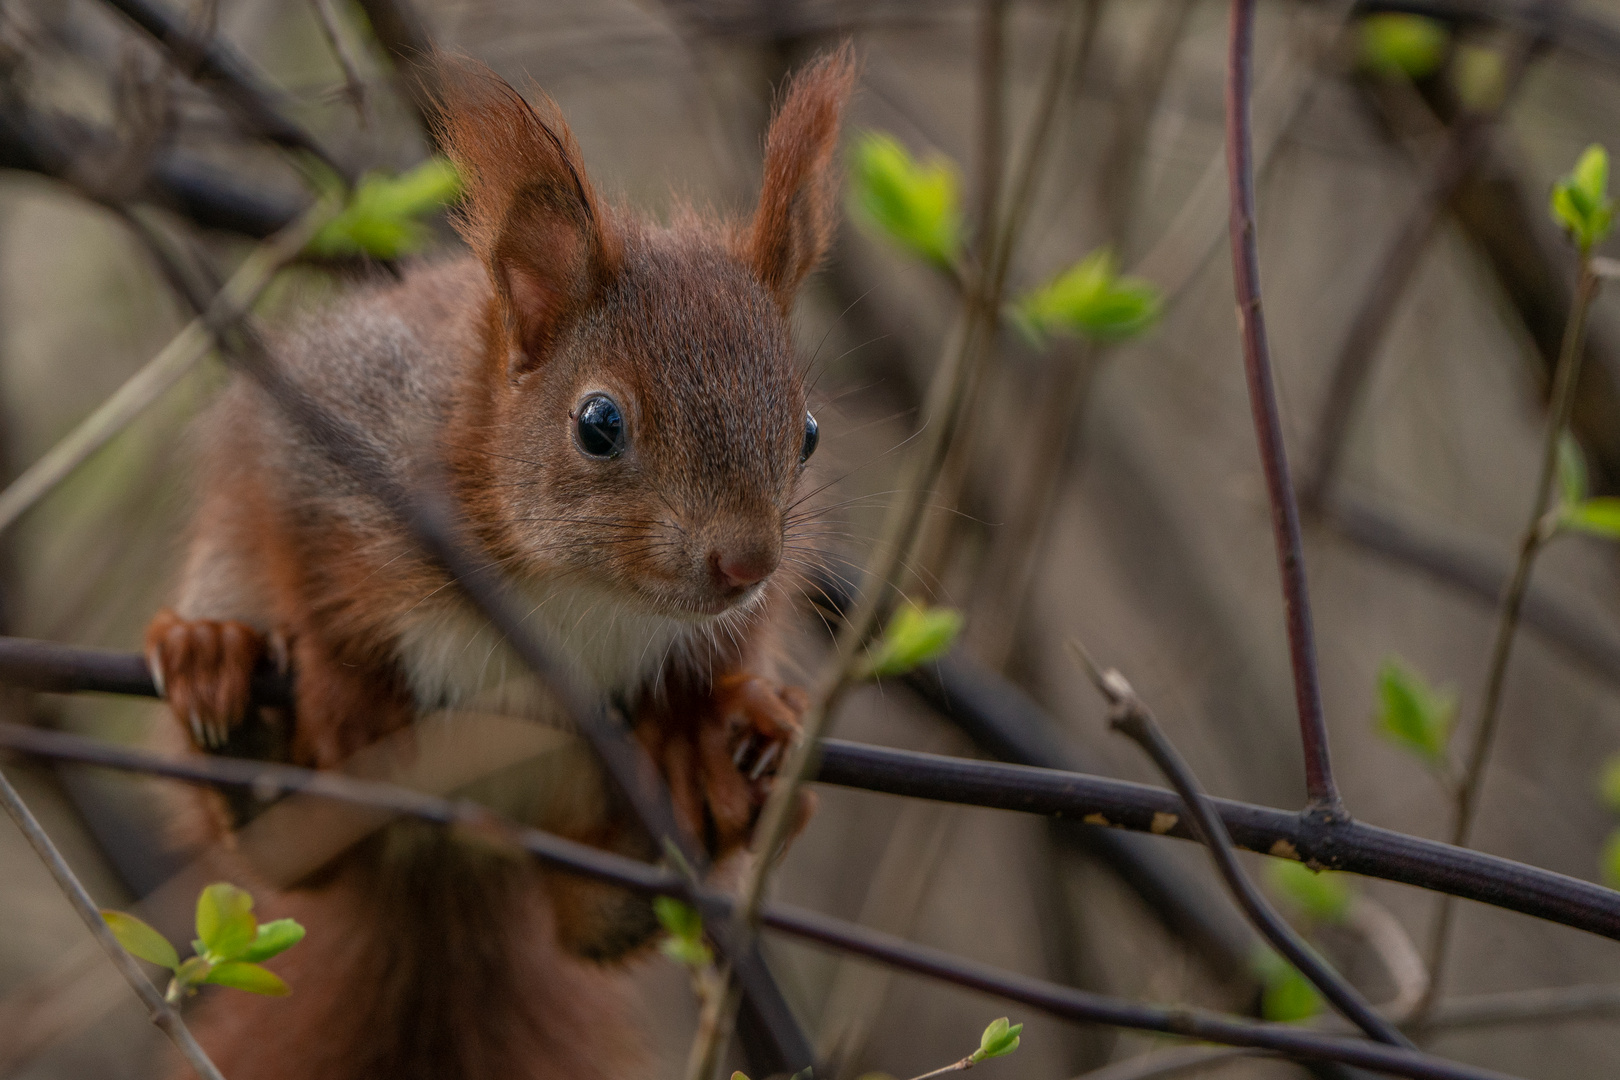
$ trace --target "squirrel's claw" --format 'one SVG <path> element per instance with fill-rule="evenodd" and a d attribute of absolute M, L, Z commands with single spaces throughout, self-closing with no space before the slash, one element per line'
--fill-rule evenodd
<path fill-rule="evenodd" d="M 265 637 L 247 625 L 235 621 L 185 620 L 167 608 L 155 615 L 146 632 L 145 653 L 156 686 L 178 721 L 188 730 L 195 748 L 217 751 L 227 743 L 234 727 L 245 717 L 250 703 L 252 675 L 268 647 Z"/>

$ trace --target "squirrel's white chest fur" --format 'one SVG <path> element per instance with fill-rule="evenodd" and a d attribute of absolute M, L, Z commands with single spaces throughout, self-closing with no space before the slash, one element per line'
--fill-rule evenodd
<path fill-rule="evenodd" d="M 418 707 L 425 711 L 445 707 L 476 707 L 493 711 L 529 714 L 546 711 L 548 700 L 531 672 L 490 625 L 459 601 L 414 611 L 399 629 L 400 657 Z M 536 584 L 522 591 L 532 605 L 528 618 L 547 632 L 551 640 L 567 651 L 580 672 L 605 696 L 624 692 L 653 683 L 660 668 L 702 631 L 690 623 L 632 609 L 621 599 L 602 590 L 570 584 Z"/>

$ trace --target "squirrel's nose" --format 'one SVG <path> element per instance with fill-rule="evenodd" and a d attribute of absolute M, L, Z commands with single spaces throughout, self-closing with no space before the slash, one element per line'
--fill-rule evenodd
<path fill-rule="evenodd" d="M 724 587 L 730 589 L 743 589 L 765 579 L 777 567 L 779 560 L 779 550 L 777 545 L 755 545 L 717 548 L 710 551 L 709 562 L 715 578 Z"/>

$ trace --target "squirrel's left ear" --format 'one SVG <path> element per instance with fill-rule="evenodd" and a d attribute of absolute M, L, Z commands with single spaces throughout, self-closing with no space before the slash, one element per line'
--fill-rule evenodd
<path fill-rule="evenodd" d="M 767 136 L 762 191 L 753 219 L 739 238 L 742 258 L 750 265 L 784 311 L 790 310 L 797 287 L 826 253 L 836 224 L 838 176 L 832 162 L 840 131 L 843 110 L 855 82 L 856 70 L 853 47 L 848 42 L 797 73 L 776 111 Z"/>

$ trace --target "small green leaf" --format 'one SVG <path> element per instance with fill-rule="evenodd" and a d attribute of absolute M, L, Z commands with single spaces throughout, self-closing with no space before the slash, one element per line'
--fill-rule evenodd
<path fill-rule="evenodd" d="M 1376 720 L 1379 730 L 1395 743 L 1417 754 L 1432 768 L 1443 764 L 1457 712 L 1456 693 L 1449 689 L 1434 689 L 1417 673 L 1391 656 L 1381 665 L 1378 678 L 1378 710 Z"/>
<path fill-rule="evenodd" d="M 960 244 L 961 222 L 957 174 L 950 164 L 940 159 L 920 164 L 894 137 L 870 131 L 862 135 L 853 154 L 851 202 L 857 218 L 880 230 L 896 243 L 931 262 L 948 267 L 955 263 Z"/>
<path fill-rule="evenodd" d="M 121 945 L 134 956 L 172 970 L 177 969 L 181 963 L 173 945 L 151 926 L 133 915 L 113 910 L 102 910 L 101 915 Z"/>
<path fill-rule="evenodd" d="M 1365 68 L 1387 77 L 1419 79 L 1433 73 L 1444 60 L 1449 39 L 1445 26 L 1436 20 L 1416 15 L 1392 13 L 1373 14 L 1362 20 L 1359 27 L 1361 63 Z"/>
<path fill-rule="evenodd" d="M 1601 496 L 1585 499 L 1562 508 L 1558 520 L 1561 527 L 1609 539 L 1620 539 L 1620 497 Z"/>
<path fill-rule="evenodd" d="M 430 233 L 419 219 L 456 198 L 461 188 L 456 169 L 446 158 L 436 157 L 395 178 L 373 173 L 361 179 L 344 209 L 321 228 L 305 248 L 308 254 L 319 257 L 338 257 L 365 254 L 388 260 L 421 249 Z"/>
<path fill-rule="evenodd" d="M 886 627 L 882 636 L 870 649 L 862 667 L 863 676 L 870 678 L 892 677 L 903 674 L 942 655 L 949 650 L 963 627 L 963 616 L 958 610 L 947 608 L 926 608 L 908 602 L 896 611 Z"/>
<path fill-rule="evenodd" d="M 1262 1015 L 1266 1020 L 1283 1023 L 1295 1023 L 1310 1020 L 1321 1012 L 1323 1006 L 1319 991 L 1297 970 L 1290 969 L 1286 974 L 1276 981 L 1266 984 L 1262 993 Z"/>
<path fill-rule="evenodd" d="M 305 929 L 297 922 L 289 918 L 285 918 L 258 925 L 254 940 L 240 958 L 245 961 L 258 963 L 278 955 L 300 942 L 305 937 Z"/>
<path fill-rule="evenodd" d="M 226 882 L 218 882 L 205 887 L 199 896 L 196 914 L 196 931 L 209 959 L 214 962 L 237 959 L 253 944 L 257 935 L 257 924 L 252 914 L 253 900 L 248 892 Z"/>
<path fill-rule="evenodd" d="M 1601 145 L 1593 144 L 1583 152 L 1572 172 L 1555 184 L 1550 201 L 1553 218 L 1562 225 L 1584 253 L 1608 236 L 1613 220 L 1613 204 L 1607 193 L 1608 173 L 1608 159 L 1606 151 Z"/>
<path fill-rule="evenodd" d="M 1610 834 L 1603 848 L 1600 865 L 1604 882 L 1613 888 L 1620 889 L 1620 828 Z"/>
<path fill-rule="evenodd" d="M 1019 326 L 1039 344 L 1042 335 L 1072 334 L 1097 342 L 1120 342 L 1142 334 L 1155 323 L 1163 307 L 1159 290 L 1146 280 L 1119 276 L 1113 252 L 1099 248 L 1046 284 L 1022 297 L 1013 306 L 1013 315 Z"/>
<path fill-rule="evenodd" d="M 713 960 L 712 952 L 704 941 L 701 916 L 694 908 L 672 897 L 659 897 L 654 900 L 655 915 L 669 936 L 660 945 L 660 951 L 673 960 L 685 966 L 696 968 L 707 967 Z"/>
<path fill-rule="evenodd" d="M 1275 891 L 1284 896 L 1312 918 L 1325 923 L 1343 924 L 1348 916 L 1354 893 L 1349 876 L 1328 871 L 1314 871 L 1302 863 L 1286 859 L 1274 859 L 1269 862 L 1267 869 L 1270 884 Z"/>
<path fill-rule="evenodd" d="M 1613 755 L 1604 763 L 1599 782 L 1599 792 L 1605 806 L 1612 811 L 1620 814 L 1620 755 Z"/>
<path fill-rule="evenodd" d="M 794 1074 L 789 1080 L 813 1080 L 813 1067 L 806 1067 L 806 1068 Z"/>
<path fill-rule="evenodd" d="M 1557 452 L 1557 469 L 1561 501 L 1567 506 L 1573 506 L 1581 502 L 1587 497 L 1588 483 L 1586 464 L 1578 443 L 1569 432 L 1565 431 L 1559 438 Z"/>
<path fill-rule="evenodd" d="M 980 1046 L 971 1056 L 971 1061 L 975 1064 L 986 1060 L 1011 1054 L 1018 1049 L 1021 1041 L 1020 1034 L 1023 1024 L 1010 1025 L 1008 1018 L 1004 1017 L 991 1022 L 982 1033 Z"/>
<path fill-rule="evenodd" d="M 750 1080 L 744 1073 L 735 1070 L 730 1079 L 731 1080 Z"/>
<path fill-rule="evenodd" d="M 290 993 L 290 988 L 280 977 L 260 965 L 243 961 L 228 961 L 214 965 L 202 982 L 225 986 L 267 996 L 284 996 Z"/>
<path fill-rule="evenodd" d="M 1452 80 L 1458 97 L 1464 106 L 1478 113 L 1488 113 L 1498 108 L 1505 97 L 1508 82 L 1506 63 L 1502 54 L 1498 49 L 1472 44 L 1464 44 L 1457 49 L 1453 64 Z"/>

